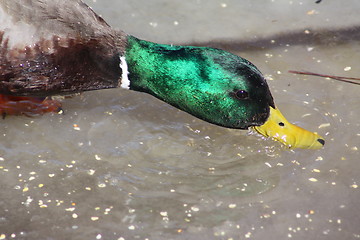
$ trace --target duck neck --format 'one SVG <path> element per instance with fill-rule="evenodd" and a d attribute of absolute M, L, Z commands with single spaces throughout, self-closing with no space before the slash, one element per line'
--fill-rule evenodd
<path fill-rule="evenodd" d="M 200 82 L 201 75 L 199 74 L 197 60 L 198 54 L 191 53 L 201 48 L 197 47 L 190 47 L 166 45 L 154 43 L 138 39 L 132 36 L 128 36 L 128 43 L 124 57 L 121 57 L 121 65 L 123 74 L 121 87 L 128 89 L 148 93 L 160 99 L 185 111 L 189 111 L 188 106 L 182 105 L 179 96 L 183 98 L 185 93 L 194 90 L 196 82 Z"/>

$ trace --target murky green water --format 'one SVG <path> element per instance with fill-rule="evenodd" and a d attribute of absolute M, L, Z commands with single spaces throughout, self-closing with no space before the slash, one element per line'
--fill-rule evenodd
<path fill-rule="evenodd" d="M 64 101 L 65 115 L 47 115 L 37 118 L 9 117 L 0 122 L 0 178 L 1 184 L 0 207 L 0 239 L 253 239 L 360 239 L 359 199 L 360 145 L 360 87 L 324 79 L 290 74 L 287 70 L 305 70 L 336 75 L 360 77 L 360 72 L 357 67 L 360 57 L 359 39 L 348 37 L 341 41 L 323 34 L 314 41 L 301 41 L 301 34 L 294 38 L 285 38 L 284 42 L 273 41 L 278 34 L 320 29 L 348 28 L 359 24 L 357 14 L 360 4 L 355 0 L 346 2 L 323 0 L 319 5 L 312 1 L 200 1 L 142 1 L 98 0 L 90 5 L 113 25 L 144 39 L 166 43 L 204 42 L 221 39 L 215 43 L 230 42 L 226 47 L 256 64 L 269 79 L 269 84 L 277 105 L 289 120 L 307 129 L 317 131 L 326 138 L 325 148 L 320 150 L 302 150 L 288 151 L 275 142 L 244 131 L 226 129 L 208 124 L 145 94 L 116 89 L 87 93 Z M 270 39 L 262 45 L 239 47 L 236 42 L 255 42 L 260 39 Z"/>

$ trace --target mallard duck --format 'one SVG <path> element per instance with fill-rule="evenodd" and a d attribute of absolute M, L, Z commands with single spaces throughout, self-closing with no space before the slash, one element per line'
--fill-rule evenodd
<path fill-rule="evenodd" d="M 210 123 L 229 128 L 246 129 L 253 127 L 260 133 L 281 142 L 291 148 L 321 148 L 324 144 L 324 139 L 317 134 L 304 130 L 289 123 L 276 107 L 266 81 L 260 71 L 250 61 L 220 49 L 201 47 L 164 45 L 146 41 L 113 29 L 89 7 L 80 0 L 0 0 L 0 91 L 1 96 L 0 110 L 2 114 L 26 114 L 41 113 L 59 110 L 60 104 L 46 97 L 54 95 L 76 93 L 86 91 L 110 88 L 121 88 L 148 93 L 176 107 Z"/>

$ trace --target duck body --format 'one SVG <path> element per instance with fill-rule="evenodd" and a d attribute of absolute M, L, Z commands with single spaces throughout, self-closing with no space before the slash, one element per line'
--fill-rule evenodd
<path fill-rule="evenodd" d="M 121 87 L 149 93 L 174 106 L 209 122 L 226 127 L 246 129 L 250 126 L 263 124 L 269 116 L 269 106 L 274 104 L 266 82 L 257 68 L 245 59 L 218 49 L 199 47 L 163 45 L 141 40 L 111 28 L 108 24 L 81 1 L 43 1 L 3 0 L 1 14 L 7 22 L 0 33 L 1 54 L 0 89 L 1 94 L 21 96 L 45 96 Z M 236 96 L 236 91 L 244 91 L 247 95 L 242 100 Z M 123 72 L 126 65 L 128 74 Z"/>
<path fill-rule="evenodd" d="M 77 0 L 45 1 L 1 0 L 0 5 L 0 19 L 1 23 L 0 38 L 0 93 L 12 95 L 33 96 L 47 96 L 57 94 L 72 93 L 92 90 L 118 87 L 121 76 L 120 61 L 119 56 L 124 54 L 126 43 L 126 34 L 120 31 L 115 31 L 101 18 L 82 2 Z"/>
<path fill-rule="evenodd" d="M 123 88 L 148 93 L 176 107 L 210 123 L 230 128 L 246 129 L 252 126 L 263 126 L 269 117 L 271 107 L 275 109 L 274 102 L 266 81 L 259 70 L 247 60 L 222 50 L 204 47 L 176 46 L 153 43 L 136 38 L 123 32 L 112 29 L 107 23 L 80 0 L 0 0 L 0 94 L 7 95 L 26 97 L 44 97 L 61 94 L 68 94 L 110 88 Z M 1 106 L 8 103 L 0 101 L 0 112 L 7 113 Z M 260 132 L 265 135 L 266 129 Z"/>

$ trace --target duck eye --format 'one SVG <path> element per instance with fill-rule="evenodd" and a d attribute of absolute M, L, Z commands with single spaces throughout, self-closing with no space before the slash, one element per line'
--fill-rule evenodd
<path fill-rule="evenodd" d="M 243 90 L 239 90 L 235 92 L 235 96 L 239 99 L 246 99 L 248 98 L 248 94 L 247 91 Z"/>

